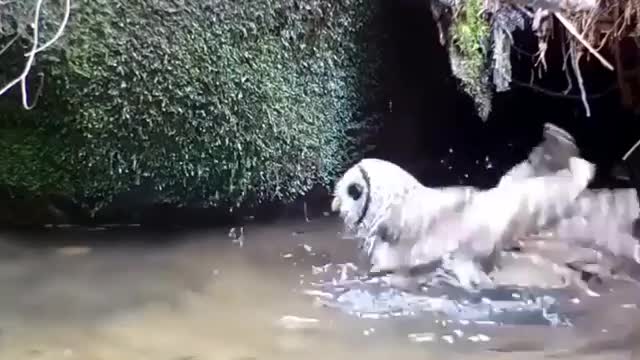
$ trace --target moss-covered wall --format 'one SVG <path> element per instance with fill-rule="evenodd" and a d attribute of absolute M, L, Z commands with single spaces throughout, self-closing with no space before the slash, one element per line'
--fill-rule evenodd
<path fill-rule="evenodd" d="M 331 1 L 257 0 L 251 1 L 76 0 L 61 48 L 52 50 L 38 65 L 46 75 L 44 98 L 33 111 L 21 110 L 18 99 L 11 96 L 0 102 L 2 117 L 0 186 L 43 193 L 59 193 L 98 207 L 141 184 L 150 184 L 154 194 L 153 202 L 228 206 L 274 200 L 287 202 L 318 184 L 328 185 L 357 152 L 358 145 L 373 115 L 365 110 L 375 101 L 378 67 L 374 25 L 379 7 L 376 1 L 354 0 Z"/>

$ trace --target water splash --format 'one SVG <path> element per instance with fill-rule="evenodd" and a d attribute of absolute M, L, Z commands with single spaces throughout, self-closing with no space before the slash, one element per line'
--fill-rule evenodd
<path fill-rule="evenodd" d="M 311 283 L 312 289 L 305 289 L 304 293 L 315 298 L 316 302 L 326 307 L 333 308 L 357 317 L 369 319 L 381 319 L 395 317 L 415 317 L 428 314 L 444 316 L 452 320 L 473 322 L 485 325 L 530 325 L 571 326 L 570 319 L 559 311 L 557 298 L 548 294 L 538 294 L 515 288 L 501 288 L 482 291 L 478 293 L 455 296 L 446 289 L 438 289 L 442 295 L 434 296 L 424 293 L 410 293 L 391 287 L 385 278 L 364 279 L 357 276 L 354 267 L 350 264 L 330 264 L 314 270 L 314 275 L 320 277 L 319 281 Z M 348 269 L 354 273 L 348 275 Z"/>

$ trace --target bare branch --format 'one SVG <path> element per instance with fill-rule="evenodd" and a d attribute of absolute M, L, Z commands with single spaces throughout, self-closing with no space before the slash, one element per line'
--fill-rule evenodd
<path fill-rule="evenodd" d="M 66 26 L 68 22 L 70 16 L 71 0 L 66 0 L 65 7 L 65 11 L 63 19 L 56 33 L 53 38 L 43 45 L 35 50 L 35 54 L 49 47 L 59 39 L 63 34 Z M 30 53 L 25 54 L 26 57 L 30 56 L 32 52 L 28 52 Z"/>
<path fill-rule="evenodd" d="M 573 86 L 572 80 L 569 71 L 567 64 L 569 59 L 569 55 L 570 55 L 567 51 L 567 42 L 565 39 L 565 34 L 561 31 L 560 35 L 562 39 L 561 43 L 561 47 L 563 58 L 563 62 L 562 69 L 565 75 L 567 82 L 567 87 L 563 93 L 566 95 L 567 94 L 572 90 Z"/>
<path fill-rule="evenodd" d="M 591 114 L 586 92 L 581 72 L 579 66 L 579 57 L 575 45 L 572 45 L 570 49 L 571 58 L 572 62 L 572 67 L 577 80 L 581 95 L 581 97 L 586 113 L 586 117 L 590 117 Z"/>
<path fill-rule="evenodd" d="M 573 24 L 567 20 L 564 16 L 559 13 L 555 12 L 554 15 L 571 34 L 581 43 L 608 69 L 612 71 L 614 70 L 614 67 L 587 42 L 581 34 L 579 34 L 577 30 Z"/>
<path fill-rule="evenodd" d="M 25 56 L 27 57 L 27 61 L 21 74 L 0 90 L 0 96 L 4 95 L 6 92 L 19 83 L 21 88 L 22 98 L 22 104 L 25 109 L 30 110 L 35 106 L 42 89 L 43 82 L 43 78 L 41 78 L 39 87 L 34 98 L 34 102 L 30 106 L 29 102 L 26 81 L 35 60 L 35 55 L 39 52 L 44 50 L 49 47 L 62 35 L 68 21 L 70 10 L 70 0 L 66 0 L 65 13 L 64 18 L 56 34 L 52 39 L 42 46 L 38 46 L 39 25 L 40 17 L 40 11 L 44 0 L 37 0 L 34 17 L 34 21 L 31 25 L 33 29 L 32 49 Z M 14 39 L 0 51 L 0 54 L 8 49 L 8 47 L 16 40 Z"/>
<path fill-rule="evenodd" d="M 4 47 L 0 49 L 0 55 L 2 54 L 10 48 L 13 43 L 19 39 L 20 35 L 18 34 L 16 34 Z"/>
<path fill-rule="evenodd" d="M 539 93 L 543 94 L 547 96 L 565 99 L 576 100 L 581 100 L 583 99 L 582 95 L 575 95 L 569 94 L 565 91 L 555 91 L 548 89 L 542 87 L 537 85 L 532 82 L 526 82 L 515 79 L 512 79 L 512 84 L 520 87 L 527 88 Z M 601 98 L 608 95 L 612 92 L 618 89 L 617 82 L 609 87 L 607 89 L 596 94 L 593 93 L 586 96 L 586 98 L 591 100 Z"/>

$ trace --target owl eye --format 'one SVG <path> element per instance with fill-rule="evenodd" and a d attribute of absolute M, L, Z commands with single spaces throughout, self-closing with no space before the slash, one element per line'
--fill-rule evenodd
<path fill-rule="evenodd" d="M 347 191 L 348 195 L 354 200 L 358 200 L 362 195 L 363 191 L 363 189 L 361 185 L 356 183 L 352 183 L 348 186 Z"/>

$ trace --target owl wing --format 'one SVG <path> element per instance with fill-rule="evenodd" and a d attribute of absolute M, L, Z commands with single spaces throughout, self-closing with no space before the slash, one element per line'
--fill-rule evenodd
<path fill-rule="evenodd" d="M 621 256 L 633 259 L 640 264 L 640 240 L 634 236 L 634 228 L 640 208 L 634 189 L 604 189 L 593 191 L 585 191 L 572 206 L 569 215 L 560 219 L 545 230 L 562 241 L 570 244 L 597 249 L 615 256 Z"/>

